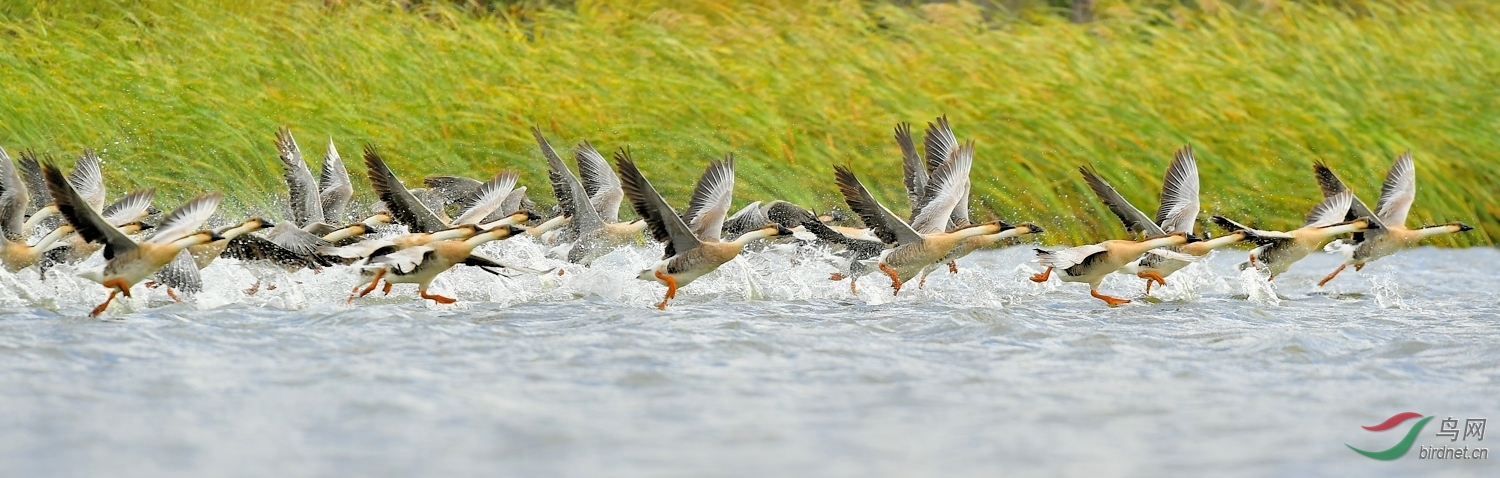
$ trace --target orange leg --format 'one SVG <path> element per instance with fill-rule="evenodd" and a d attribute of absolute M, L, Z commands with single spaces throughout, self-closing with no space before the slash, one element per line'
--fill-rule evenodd
<path fill-rule="evenodd" d="M 1091 289 L 1091 295 L 1106 302 L 1109 306 L 1113 307 L 1130 302 L 1130 300 L 1113 297 L 1101 294 L 1095 289 Z"/>
<path fill-rule="evenodd" d="M 104 312 L 120 291 L 118 288 L 114 290 L 112 290 L 106 301 L 100 304 L 93 309 L 90 314 L 91 317 L 96 317 Z"/>
<path fill-rule="evenodd" d="M 890 277 L 892 280 L 893 295 L 898 295 L 903 284 L 899 277 L 898 272 L 884 263 L 879 264 L 879 269 Z"/>
<path fill-rule="evenodd" d="M 660 310 L 664 310 L 669 300 L 674 298 L 678 287 L 675 278 L 665 274 L 659 270 L 654 273 L 656 278 L 666 283 L 668 289 L 662 301 L 656 306 Z"/>
<path fill-rule="evenodd" d="M 956 263 L 956 261 L 950 261 L 948 264 L 950 273 L 954 274 L 958 273 L 958 269 Z"/>
<path fill-rule="evenodd" d="M 1256 256 L 1253 252 L 1249 256 L 1249 263 L 1251 267 L 1258 267 L 1256 263 Z"/>
<path fill-rule="evenodd" d="M 1334 271 L 1333 271 L 1319 282 L 1317 285 L 1321 287 L 1336 277 L 1340 272 L 1344 270 L 1348 263 L 1339 265 Z M 1358 270 L 1358 266 L 1356 266 L 1356 270 Z"/>
<path fill-rule="evenodd" d="M 563 276 L 565 272 L 564 270 L 560 269 L 559 269 L 557 273 L 558 276 Z"/>
<path fill-rule="evenodd" d="M 1155 282 L 1152 280 L 1148 278 L 1146 281 L 1146 295 L 1150 295 L 1153 286 Z"/>
<path fill-rule="evenodd" d="M 830 280 L 834 281 L 838 281 L 844 279 L 844 277 L 841 273 L 835 272 L 830 275 Z"/>
<path fill-rule="evenodd" d="M 143 286 L 154 289 L 154 288 L 158 287 L 158 283 L 154 281 L 148 281 L 144 283 L 143 282 Z"/>
<path fill-rule="evenodd" d="M 434 294 L 430 294 L 425 290 L 420 290 L 419 295 L 425 299 L 429 299 L 441 304 L 451 304 L 456 302 L 456 299 L 446 297 Z"/>
<path fill-rule="evenodd" d="M 1031 281 L 1038 283 L 1046 282 L 1050 278 L 1050 274 L 1052 273 L 1054 267 L 1048 267 L 1045 271 L 1041 273 L 1033 274 L 1030 278 Z"/>
<path fill-rule="evenodd" d="M 857 288 L 857 279 L 852 278 L 851 277 L 850 282 L 851 293 L 855 295 L 858 295 Z"/>
<path fill-rule="evenodd" d="M 243 292 L 247 295 L 254 295 L 258 292 L 262 285 L 260 281 L 258 281 L 249 288 Z"/>
<path fill-rule="evenodd" d="M 167 294 L 175 301 L 180 303 L 182 300 L 180 296 L 175 292 L 175 290 L 169 287 L 167 290 Z"/>
<path fill-rule="evenodd" d="M 1357 272 L 1362 270 L 1362 268 L 1366 265 L 1363 263 L 1358 263 L 1354 265 Z"/>
<path fill-rule="evenodd" d="M 358 292 L 357 296 L 362 297 L 373 291 L 386 273 L 386 269 L 381 269 L 375 274 L 374 278 L 366 288 L 361 291 L 357 285 L 354 290 Z M 356 297 L 356 293 L 352 291 L 350 296 L 345 302 L 351 302 Z"/>
<path fill-rule="evenodd" d="M 393 287 L 393 283 L 387 281 L 384 286 L 383 289 L 383 295 L 389 295 Z"/>
<path fill-rule="evenodd" d="M 131 297 L 130 289 L 130 285 L 128 284 L 122 279 L 118 279 L 107 280 L 101 283 L 102 286 L 113 288 L 119 291 L 126 297 Z"/>
<path fill-rule="evenodd" d="M 1146 285 L 1146 294 L 1149 295 L 1151 291 L 1153 283 L 1161 285 L 1165 285 L 1165 281 L 1158 271 L 1142 271 L 1137 273 L 1137 276 L 1147 280 Z"/>
<path fill-rule="evenodd" d="M 273 283 L 274 284 L 269 284 L 266 286 L 266 290 L 276 290 L 277 288 L 277 286 Z"/>

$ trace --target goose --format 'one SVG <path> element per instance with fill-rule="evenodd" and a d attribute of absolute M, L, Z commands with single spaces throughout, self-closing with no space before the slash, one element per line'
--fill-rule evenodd
<path fill-rule="evenodd" d="M 1351 191 L 1345 191 L 1326 198 L 1310 210 L 1302 227 L 1286 232 L 1254 229 L 1219 215 L 1213 216 L 1213 222 L 1230 232 L 1243 232 L 1247 240 L 1260 245 L 1251 251 L 1248 261 L 1239 265 L 1241 270 L 1253 267 L 1268 273 L 1268 281 L 1272 281 L 1291 266 L 1338 235 L 1365 231 L 1381 227 L 1368 216 L 1349 221 L 1344 220 L 1354 197 Z"/>
<path fill-rule="evenodd" d="M 891 247 L 878 262 L 877 268 L 892 279 L 893 296 L 898 294 L 904 283 L 938 264 L 955 248 L 968 238 L 1000 232 L 1008 226 L 997 221 L 961 227 L 951 231 L 946 231 L 952 211 L 964 195 L 964 187 L 972 161 L 973 145 L 969 144 L 959 148 L 952 159 L 936 170 L 927 183 L 929 202 L 910 224 L 904 221 L 878 202 L 851 170 L 843 166 L 835 166 L 836 181 L 847 203 L 872 230 L 879 239 Z"/>
<path fill-rule="evenodd" d="M 443 199 L 446 205 L 457 205 L 459 210 L 467 209 L 470 204 L 478 198 L 479 189 L 485 182 L 466 177 L 449 175 L 435 175 L 424 177 L 423 182 L 427 189 L 434 192 Z M 518 186 L 508 194 L 493 213 L 484 222 L 499 220 L 502 216 L 518 211 L 532 211 L 536 210 L 536 204 L 526 196 L 527 186 Z"/>
<path fill-rule="evenodd" d="M 888 248 L 887 244 L 876 238 L 854 237 L 833 228 L 818 219 L 803 221 L 803 227 L 818 238 L 834 247 L 833 255 L 841 259 L 837 263 L 839 270 L 830 275 L 830 280 L 839 281 L 848 278 L 851 292 L 857 295 L 857 279 L 868 273 L 869 269 L 867 261 L 876 258 Z"/>
<path fill-rule="evenodd" d="M 1357 216 L 1369 218 L 1371 222 L 1378 225 L 1377 229 L 1356 233 L 1353 239 L 1339 239 L 1328 244 L 1324 250 L 1343 255 L 1346 260 L 1317 284 L 1320 288 L 1332 280 L 1350 264 L 1358 271 L 1371 261 L 1393 254 L 1402 249 L 1412 247 L 1424 239 L 1438 235 L 1471 231 L 1472 227 L 1461 222 L 1438 225 L 1426 225 L 1413 230 L 1404 226 L 1416 194 L 1416 173 L 1413 158 L 1409 151 L 1398 157 L 1385 178 L 1377 205 L 1378 214 L 1373 212 L 1356 196 L 1352 201 L 1347 220 Z M 1325 163 L 1320 161 L 1315 164 L 1315 172 L 1325 197 L 1337 195 L 1349 190 Z"/>
<path fill-rule="evenodd" d="M 363 296 L 374 290 L 381 278 L 385 280 L 385 292 L 389 293 L 393 283 L 409 283 L 418 285 L 418 296 L 442 304 L 453 304 L 457 299 L 427 293 L 431 282 L 441 273 L 459 264 L 474 266 L 493 272 L 493 268 L 506 267 L 501 264 L 473 254 L 474 249 L 487 242 L 509 238 L 524 232 L 523 228 L 513 225 L 502 225 L 461 239 L 434 241 L 371 258 L 369 264 L 381 268 L 374 280 L 358 295 Z"/>
<path fill-rule="evenodd" d="M 648 225 L 641 219 L 625 223 L 619 222 L 618 211 L 625 194 L 620 181 L 603 157 L 588 141 L 581 142 L 575 150 L 575 161 L 578 166 L 582 180 L 574 176 L 537 127 L 532 127 L 532 133 L 549 165 L 549 175 L 558 204 L 569 219 L 563 230 L 563 235 L 573 243 L 567 250 L 566 257 L 569 262 L 587 266 L 596 259 L 619 247 L 634 243 L 641 237 Z"/>
<path fill-rule="evenodd" d="M 156 212 L 151 205 L 155 192 L 155 188 L 139 189 L 131 192 L 115 202 L 106 204 L 107 192 L 103 179 L 100 159 L 93 150 L 86 149 L 75 164 L 74 170 L 67 176 L 67 180 L 84 200 L 83 204 L 101 215 L 106 222 L 127 235 L 135 235 L 150 227 L 139 221 Z M 104 247 L 101 243 L 87 240 L 75 231 L 75 234 L 65 236 L 45 251 L 37 264 L 42 273 L 60 263 L 75 263 L 85 260 Z M 48 210 L 56 211 L 57 207 L 49 192 L 45 195 L 52 204 L 40 210 L 23 226 L 23 230 L 31 230 L 32 219 L 49 214 Z M 27 154 L 30 158 L 23 157 L 23 167 L 29 169 L 28 163 L 40 164 L 33 155 Z M 44 178 L 42 184 L 47 186 Z"/>
<path fill-rule="evenodd" d="M 105 264 L 101 269 L 89 271 L 79 275 L 112 289 L 107 299 L 92 310 L 89 316 L 97 316 L 104 312 L 118 293 L 130 298 L 130 289 L 138 282 L 150 276 L 175 258 L 179 252 L 191 246 L 211 242 L 220 238 L 211 231 L 198 230 L 213 213 L 220 199 L 220 193 L 209 193 L 195 197 L 167 215 L 150 238 L 138 244 L 106 221 L 68 181 L 56 166 L 47 163 L 43 168 L 48 187 L 60 214 L 88 241 L 104 243 Z"/>
<path fill-rule="evenodd" d="M 342 223 L 342 216 L 352 193 L 352 186 L 345 167 L 332 139 L 330 137 L 318 179 L 314 178 L 290 129 L 284 126 L 277 131 L 276 145 L 288 187 L 294 223 L 305 231 L 321 236 L 335 229 L 331 224 Z"/>
<path fill-rule="evenodd" d="M 6 151 L 0 147 L 0 234 L 3 234 L 4 244 L 0 251 L 0 260 L 7 271 L 14 273 L 36 264 L 46 250 L 64 236 L 73 232 L 72 226 L 64 224 L 57 227 L 33 244 L 27 244 L 31 232 L 23 227 L 26 210 L 31 203 L 27 185 L 18 175 L 14 164 Z"/>
<path fill-rule="evenodd" d="M 733 155 L 728 155 L 723 161 L 712 161 L 696 185 L 686 216 L 680 217 L 641 173 L 627 149 L 621 149 L 615 156 L 623 191 L 637 213 L 646 222 L 653 238 L 665 244 L 663 259 L 636 275 L 639 280 L 659 282 L 668 288 L 657 308 L 663 310 L 679 289 L 735 258 L 747 244 L 760 239 L 792 233 L 779 225 L 772 225 L 746 233 L 731 241 L 721 241 L 722 226 L 730 206 L 734 182 Z"/>
<path fill-rule="evenodd" d="M 1191 262 L 1199 258 L 1161 248 L 1184 245 L 1197 239 L 1181 231 L 1140 241 L 1126 240 L 1112 240 L 1055 251 L 1035 249 L 1039 261 L 1047 269 L 1030 277 L 1033 282 L 1045 283 L 1056 269 L 1061 281 L 1086 283 L 1090 285 L 1090 295 L 1113 307 L 1131 302 L 1130 300 L 1101 294 L 1098 289 L 1104 278 L 1146 254 L 1156 254 L 1173 259 Z"/>
<path fill-rule="evenodd" d="M 1169 165 L 1162 185 L 1160 205 L 1153 219 L 1131 204 L 1107 181 L 1091 168 L 1080 168 L 1080 172 L 1091 189 L 1120 220 L 1129 232 L 1155 237 L 1177 232 L 1193 234 L 1200 209 L 1198 169 L 1191 145 L 1186 145 L 1175 152 L 1173 161 Z M 1119 273 L 1132 274 L 1146 280 L 1146 295 L 1150 294 L 1153 285 L 1165 285 L 1165 278 L 1186 266 L 1191 262 L 1171 259 L 1159 254 L 1147 254 L 1119 269 Z M 1214 250 L 1243 241 L 1246 234 L 1236 231 L 1220 237 L 1166 248 L 1169 250 L 1199 257 L 1205 256 Z"/>
<path fill-rule="evenodd" d="M 930 176 L 945 163 L 951 160 L 959 148 L 959 144 L 945 115 L 929 123 L 924 136 L 925 156 L 918 156 L 908 123 L 899 123 L 895 130 L 895 139 L 902 152 L 903 160 L 903 178 L 912 208 L 912 221 L 931 200 L 927 186 Z M 950 273 L 957 273 L 957 260 L 978 250 L 994 248 L 1004 244 L 1006 239 L 1046 232 L 1043 228 L 1031 222 L 1024 222 L 1013 226 L 1001 221 L 1002 229 L 999 233 L 971 237 L 952 250 L 942 261 L 948 264 Z M 971 184 L 966 177 L 962 186 L 963 190 L 962 196 L 950 215 L 947 230 L 954 230 L 971 224 L 968 207 Z M 931 270 L 923 272 L 923 283 Z"/>

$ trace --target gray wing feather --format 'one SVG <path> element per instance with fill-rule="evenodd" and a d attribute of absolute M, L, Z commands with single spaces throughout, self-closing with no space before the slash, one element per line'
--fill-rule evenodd
<path fill-rule="evenodd" d="M 1163 184 L 1161 198 L 1155 221 L 1165 233 L 1183 232 L 1191 234 L 1195 228 L 1196 219 L 1200 210 L 1199 173 L 1191 146 L 1187 145 L 1177 151 L 1173 161 L 1169 166 Z"/>

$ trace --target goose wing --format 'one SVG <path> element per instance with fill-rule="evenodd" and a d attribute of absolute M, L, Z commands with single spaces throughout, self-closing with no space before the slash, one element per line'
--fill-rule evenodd
<path fill-rule="evenodd" d="M 44 175 L 41 164 L 33 150 L 21 151 L 21 158 L 19 162 L 20 172 L 26 185 L 30 198 L 29 204 L 26 209 L 26 214 L 31 214 L 53 202 Z"/>
<path fill-rule="evenodd" d="M 1074 266 L 1088 262 L 1093 256 L 1107 252 L 1106 248 L 1097 244 L 1092 244 L 1055 251 L 1048 251 L 1036 248 L 1037 255 L 1040 263 L 1045 266 L 1065 270 Z"/>
<path fill-rule="evenodd" d="M 584 141 L 575 150 L 575 158 L 582 184 L 590 199 L 591 204 L 603 220 L 610 223 L 619 222 L 618 211 L 624 197 L 624 193 L 619 179 L 601 154 L 588 142 Z"/>
<path fill-rule="evenodd" d="M 1116 189 L 1105 180 L 1090 166 L 1082 166 L 1079 170 L 1088 185 L 1100 199 L 1122 222 L 1128 231 L 1134 233 L 1142 233 L 1148 237 L 1166 234 L 1153 220 L 1127 201 Z"/>
<path fill-rule="evenodd" d="M 0 232 L 7 237 L 20 237 L 26 234 L 22 230 L 27 208 L 30 202 L 27 186 L 18 173 L 13 162 L 4 149 L 0 147 Z"/>
<path fill-rule="evenodd" d="M 910 132 L 910 123 L 899 123 L 895 129 L 895 139 L 902 151 L 903 163 L 903 178 L 914 217 L 925 193 L 928 173 L 924 160 L 917 151 Z"/>
<path fill-rule="evenodd" d="M 294 220 L 300 225 L 305 226 L 309 224 L 325 222 L 318 184 L 304 160 L 303 155 L 289 128 L 283 127 L 277 131 L 277 143 L 278 155 L 283 167 L 285 180 L 289 190 L 291 206 Z"/>
<path fill-rule="evenodd" d="M 482 223 L 487 223 L 502 219 L 517 212 L 526 212 L 530 213 L 534 212 L 536 208 L 536 204 L 527 197 L 527 187 L 523 186 L 519 186 L 512 190 L 501 202 L 499 207 L 482 221 Z"/>
<path fill-rule="evenodd" d="M 152 275 L 156 281 L 178 291 L 189 294 L 193 294 L 202 291 L 203 283 L 196 261 L 189 250 L 184 248 L 172 260 Z"/>
<path fill-rule="evenodd" d="M 726 220 L 723 227 L 724 237 L 736 237 L 751 230 L 763 227 L 770 222 L 762 210 L 760 201 L 755 201 L 744 207 Z"/>
<path fill-rule="evenodd" d="M 42 167 L 46 183 L 59 211 L 86 241 L 102 243 L 106 246 L 104 252 L 106 260 L 136 249 L 138 245 L 123 233 L 105 221 L 70 184 L 60 169 L 53 165 L 47 164 Z"/>
<path fill-rule="evenodd" d="M 688 226 L 665 201 L 638 169 L 631 157 L 628 149 L 621 149 L 615 156 L 622 187 L 634 210 L 646 221 L 653 238 L 666 244 L 664 258 L 669 258 L 696 248 L 702 243 L 691 231 Z M 583 204 L 575 204 L 580 209 L 584 208 Z"/>
<path fill-rule="evenodd" d="M 330 221 L 342 224 L 345 209 L 353 193 L 352 185 L 345 166 L 336 148 L 332 138 L 330 137 L 321 168 L 318 187 L 322 211 L 325 221 Z"/>
<path fill-rule="evenodd" d="M 364 159 L 372 186 L 380 199 L 386 206 L 395 222 L 405 225 L 413 232 L 429 233 L 448 228 L 448 224 L 439 218 L 436 214 L 413 195 L 400 181 L 383 160 L 374 145 L 367 145 L 364 149 Z"/>
<path fill-rule="evenodd" d="M 1409 151 L 1400 156 L 1389 171 L 1383 184 L 1381 195 L 1377 203 L 1379 218 L 1381 222 L 1399 225 L 1404 225 L 1416 195 L 1416 173 L 1412 156 Z"/>
<path fill-rule="evenodd" d="M 571 172 L 563 161 L 556 153 L 538 129 L 534 127 L 533 134 L 547 160 L 549 167 L 549 175 L 560 206 L 572 219 L 568 225 L 569 229 L 579 234 L 603 227 L 604 221 L 597 209 L 593 207 L 585 186 Z"/>
<path fill-rule="evenodd" d="M 102 210 L 101 215 L 107 223 L 117 227 L 140 220 L 149 214 L 151 204 L 154 199 L 155 188 L 147 188 L 133 191 L 120 199 L 108 205 Z"/>
<path fill-rule="evenodd" d="M 184 237 L 200 230 L 202 226 L 213 214 L 221 198 L 221 194 L 216 192 L 200 195 L 190 200 L 167 215 L 157 227 L 157 231 L 146 242 L 161 244 L 168 243 Z"/>
<path fill-rule="evenodd" d="M 1326 198 L 1310 210 L 1306 217 L 1303 227 L 1326 227 L 1343 221 L 1350 210 L 1354 195 L 1351 191 L 1345 191 Z"/>
<path fill-rule="evenodd" d="M 1323 195 L 1325 199 L 1350 190 L 1323 161 L 1315 161 L 1314 166 L 1314 171 Z M 1374 226 L 1382 224 L 1380 218 L 1370 210 L 1368 206 L 1355 195 L 1344 220 L 1352 220 L 1362 217 L 1368 217 Z M 1360 235 L 1365 233 L 1356 233 Z"/>
<path fill-rule="evenodd" d="M 1154 221 L 1166 233 L 1183 232 L 1191 234 L 1194 230 L 1196 219 L 1200 211 L 1200 182 L 1198 169 L 1191 145 L 1186 145 L 1175 153 L 1174 159 L 1168 168 L 1163 184 L 1160 204 Z"/>
<path fill-rule="evenodd" d="M 225 250 L 220 256 L 245 261 L 264 261 L 283 266 L 296 267 L 318 268 L 332 265 L 328 261 L 319 259 L 313 252 L 300 253 L 278 245 L 275 241 L 250 234 L 246 234 L 230 240 Z M 303 232 L 292 223 L 291 231 Z"/>
<path fill-rule="evenodd" d="M 292 253 L 302 255 L 312 255 L 321 249 L 332 245 L 318 235 L 303 230 L 290 221 L 281 221 L 267 233 L 268 240 L 278 247 Z"/>
<path fill-rule="evenodd" d="M 106 191 L 103 180 L 100 159 L 92 149 L 85 149 L 82 155 L 78 160 L 73 170 L 69 175 L 68 179 L 75 189 L 95 211 L 103 209 L 106 199 Z"/>
<path fill-rule="evenodd" d="M 925 191 L 926 203 L 913 219 L 911 225 L 917 232 L 924 234 L 936 234 L 947 230 L 954 211 L 967 195 L 974 148 L 973 142 L 957 148 L 950 160 L 931 172 Z"/>
<path fill-rule="evenodd" d="M 909 225 L 877 201 L 848 168 L 835 165 L 836 181 L 847 204 L 861 217 L 864 222 L 881 241 L 888 244 L 898 244 L 902 245 L 921 242 L 923 237 Z"/>
<path fill-rule="evenodd" d="M 436 175 L 424 177 L 423 182 L 426 187 L 441 194 L 448 203 L 458 204 L 466 207 L 471 200 L 476 194 L 479 188 L 484 182 L 467 177 L 446 175 Z"/>
<path fill-rule="evenodd" d="M 705 240 L 715 241 L 720 239 L 720 235 L 731 204 L 734 181 L 734 158 L 731 153 L 721 161 L 712 161 L 698 181 L 683 218 L 690 226 L 695 236 Z"/>
<path fill-rule="evenodd" d="M 481 186 L 468 207 L 453 221 L 454 225 L 476 224 L 488 217 L 499 209 L 501 204 L 514 188 L 520 173 L 513 171 L 502 171 Z"/>
<path fill-rule="evenodd" d="M 373 264 L 383 264 L 389 266 L 399 273 L 410 273 L 424 262 L 429 259 L 429 254 L 435 253 L 435 249 L 428 246 L 412 246 L 397 251 L 371 258 L 369 262 Z"/>

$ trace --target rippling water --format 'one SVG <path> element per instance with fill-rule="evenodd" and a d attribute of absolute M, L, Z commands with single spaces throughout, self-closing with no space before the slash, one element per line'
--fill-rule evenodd
<path fill-rule="evenodd" d="M 463 302 L 445 307 L 414 299 L 412 286 L 398 286 L 392 296 L 342 302 L 355 277 L 348 269 L 288 275 L 222 261 L 204 272 L 209 289 L 184 305 L 142 288 L 99 320 L 83 317 L 104 295 L 102 288 L 66 274 L 39 281 L 33 271 L 0 276 L 0 476 L 318 476 L 671 475 L 682 476 L 1329 475 L 1492 474 L 1495 461 L 1439 462 L 1415 457 L 1382 463 L 1353 454 L 1344 444 L 1382 450 L 1400 437 L 1360 430 L 1402 410 L 1426 415 L 1498 418 L 1500 254 L 1491 249 L 1409 251 L 1340 278 L 1320 293 L 1312 284 L 1338 263 L 1332 256 L 1313 256 L 1268 287 L 1234 270 L 1244 252 L 1224 251 L 1171 277 L 1160 301 L 1106 308 L 1079 284 L 1033 284 L 1024 278 L 1036 269 L 1028 249 L 1016 248 L 971 255 L 957 275 L 935 274 L 924 290 L 911 287 L 894 299 L 883 281 L 868 276 L 856 298 L 815 255 L 764 254 L 740 258 L 682 291 L 667 312 L 652 309 L 664 288 L 632 279 L 657 253 L 645 248 L 613 252 L 590 269 L 569 266 L 563 275 L 501 279 L 471 270 L 453 271 L 433 287 Z M 536 244 L 497 244 L 495 254 L 533 265 L 548 265 Z M 1140 280 L 1119 275 L 1106 282 L 1105 292 L 1135 298 L 1144 291 Z M 244 295 L 257 274 L 278 284 L 277 289 Z M 1433 423 L 1417 444 L 1435 444 Z"/>

